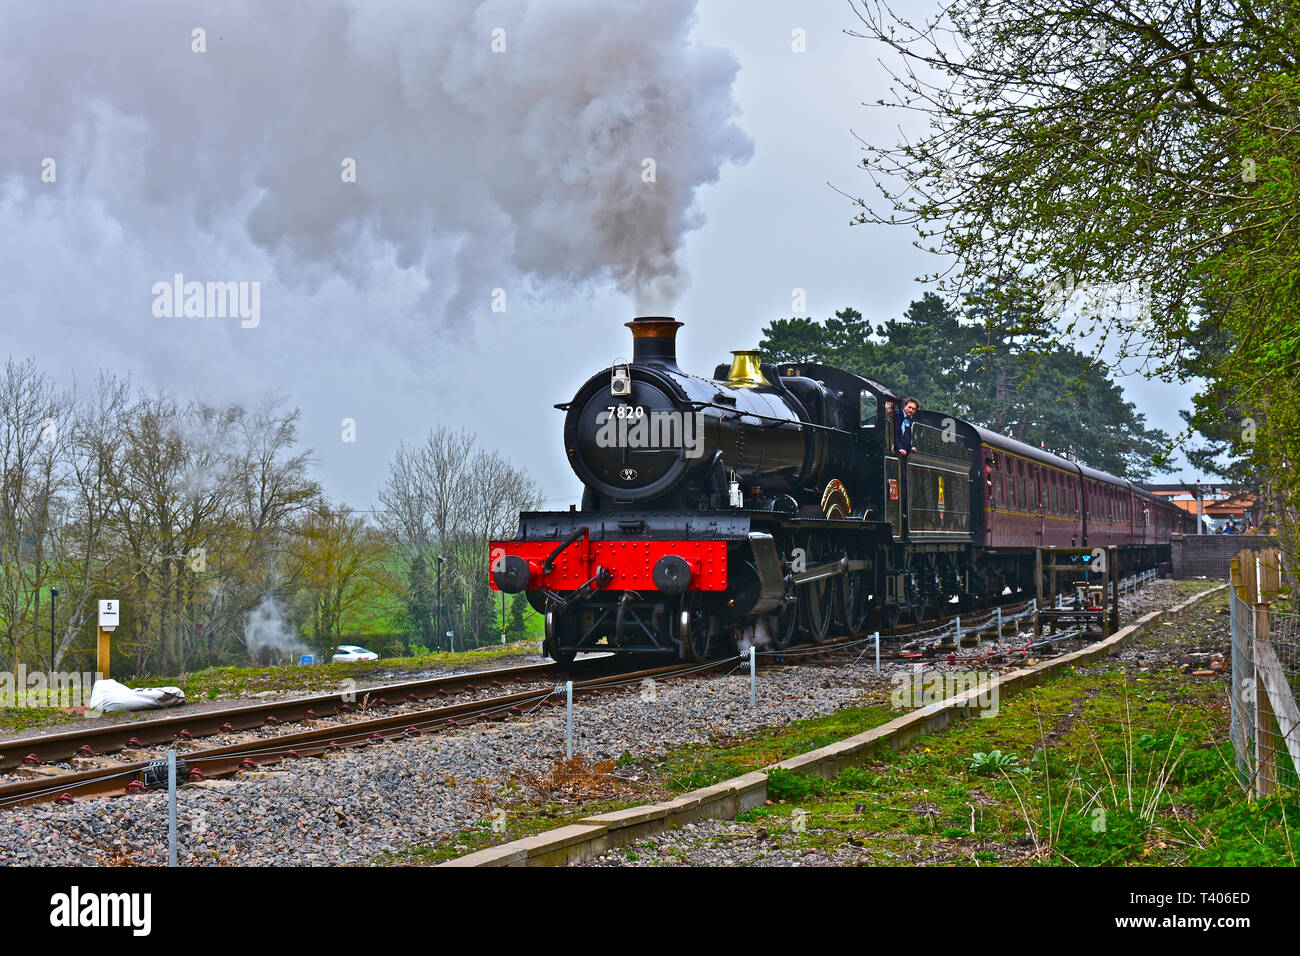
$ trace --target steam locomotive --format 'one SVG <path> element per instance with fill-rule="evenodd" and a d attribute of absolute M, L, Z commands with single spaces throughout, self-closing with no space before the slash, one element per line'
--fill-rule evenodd
<path fill-rule="evenodd" d="M 580 651 L 657 652 L 692 661 L 751 643 L 778 648 L 935 616 L 951 608 L 968 611 L 1038 591 L 1035 556 L 1041 548 L 1085 549 L 1117 546 L 1122 573 L 1166 561 L 1171 532 L 1192 530 L 1186 513 L 1126 481 L 936 411 L 923 410 L 913 419 L 911 453 L 899 456 L 894 428 L 903 403 L 887 386 L 819 363 L 762 364 L 758 350 L 739 350 L 709 378 L 686 373 L 677 366 L 675 342 L 681 323 L 670 317 L 640 317 L 626 324 L 633 336 L 633 359 L 595 374 L 562 409 L 567 459 L 585 487 L 580 510 L 523 512 L 515 540 L 490 542 L 491 585 L 508 593 L 522 593 L 545 618 L 545 649 L 552 658 L 567 663 Z"/>

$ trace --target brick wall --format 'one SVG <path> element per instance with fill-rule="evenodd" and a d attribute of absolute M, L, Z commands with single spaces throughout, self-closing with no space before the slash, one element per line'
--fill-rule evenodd
<path fill-rule="evenodd" d="M 1171 541 L 1171 557 L 1173 578 L 1187 578 L 1203 576 L 1212 579 L 1227 580 L 1229 576 L 1230 560 L 1241 550 L 1261 550 L 1280 546 L 1277 537 L 1264 535 L 1216 534 L 1196 535 L 1191 534 L 1183 536 L 1174 535 Z"/>

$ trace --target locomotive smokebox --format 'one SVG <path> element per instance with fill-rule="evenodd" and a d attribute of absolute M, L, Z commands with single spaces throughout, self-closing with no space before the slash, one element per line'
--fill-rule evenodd
<path fill-rule="evenodd" d="M 625 324 L 632 332 L 634 341 L 633 364 L 654 365 L 680 372 L 676 358 L 675 342 L 677 330 L 684 324 L 671 317 L 653 316 L 641 316 Z"/>
<path fill-rule="evenodd" d="M 744 504 L 729 497 L 729 481 L 744 489 L 761 488 L 750 497 L 788 493 L 807 477 L 819 459 L 819 436 L 807 434 L 794 398 L 761 378 L 741 385 L 687 374 L 678 366 L 674 340 L 683 323 L 668 316 L 641 316 L 626 324 L 634 339 L 633 361 L 615 365 L 591 378 L 566 406 L 565 439 L 570 465 L 586 487 L 583 509 L 614 510 L 655 502 L 657 507 L 723 509 Z M 669 575 L 668 588 L 676 586 L 680 573 Z"/>

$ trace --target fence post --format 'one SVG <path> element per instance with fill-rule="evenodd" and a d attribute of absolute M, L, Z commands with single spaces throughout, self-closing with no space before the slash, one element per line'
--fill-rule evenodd
<path fill-rule="evenodd" d="M 1256 680 L 1252 658 L 1253 650 L 1251 638 L 1254 628 L 1254 617 L 1244 597 L 1244 560 L 1235 556 L 1231 562 L 1232 587 L 1229 595 L 1232 666 L 1231 677 L 1231 712 L 1234 745 L 1239 774 L 1248 794 L 1253 798 L 1255 786 L 1255 755 L 1251 746 L 1256 719 Z"/>
<path fill-rule="evenodd" d="M 177 804 L 176 787 L 177 759 L 175 749 L 167 751 L 168 793 L 168 867 L 177 867 Z"/>
<path fill-rule="evenodd" d="M 1245 592 L 1244 597 L 1247 603 L 1252 606 L 1260 602 L 1260 598 L 1256 581 L 1253 571 L 1254 551 L 1248 550 L 1240 553 L 1242 572 L 1242 581 Z"/>
<path fill-rule="evenodd" d="M 749 649 L 750 681 L 750 698 L 751 708 L 756 708 L 757 701 L 756 694 L 756 652 L 755 648 L 752 644 Z"/>
<path fill-rule="evenodd" d="M 1280 570 L 1281 570 L 1279 549 L 1269 549 L 1261 553 L 1263 568 L 1263 600 L 1271 602 L 1281 588 Z"/>
<path fill-rule="evenodd" d="M 566 759 L 572 759 L 573 753 L 573 683 L 571 680 L 566 682 Z"/>
<path fill-rule="evenodd" d="M 1268 604 L 1257 603 L 1252 606 L 1252 661 L 1256 664 L 1254 668 L 1256 773 L 1255 792 L 1257 797 L 1263 797 L 1275 792 L 1277 782 L 1276 765 L 1276 749 L 1273 743 L 1268 706 L 1268 691 L 1259 668 L 1257 648 L 1261 640 L 1267 640 L 1269 633 Z"/>
<path fill-rule="evenodd" d="M 1108 637 L 1120 629 L 1119 586 L 1120 575 L 1118 546 L 1111 546 L 1107 548 L 1108 576 L 1113 580 L 1110 593 L 1111 601 L 1111 606 L 1107 628 L 1103 628 L 1103 637 Z"/>

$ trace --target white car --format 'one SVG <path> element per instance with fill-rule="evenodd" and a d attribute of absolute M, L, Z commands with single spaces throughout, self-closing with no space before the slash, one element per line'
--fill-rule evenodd
<path fill-rule="evenodd" d="M 343 662 L 374 661 L 379 659 L 378 654 L 359 646 L 353 645 L 339 645 L 332 658 L 333 663 Z"/>

